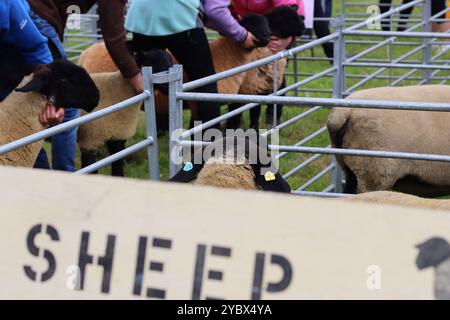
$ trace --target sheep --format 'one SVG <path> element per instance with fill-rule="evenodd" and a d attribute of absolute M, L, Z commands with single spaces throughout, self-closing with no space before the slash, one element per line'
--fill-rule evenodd
<path fill-rule="evenodd" d="M 247 94 L 254 95 L 252 94 L 267 95 L 273 93 L 275 81 L 274 64 L 270 63 L 250 70 L 246 72 L 243 82 L 239 89 L 239 94 Z M 278 89 L 282 85 L 284 78 L 284 73 L 287 63 L 287 59 L 282 59 L 277 61 L 276 60 L 277 68 L 277 76 L 276 85 Z M 259 129 L 259 119 L 261 111 L 261 106 L 256 106 L 250 110 L 250 127 L 254 129 Z M 258 60 L 268 57 L 274 53 L 267 48 L 258 48 L 254 50 L 253 59 Z M 227 129 L 235 129 L 241 127 L 241 114 L 240 114 L 227 121 Z M 240 104 L 230 104 L 228 108 L 231 111 L 243 106 Z"/>
<path fill-rule="evenodd" d="M 210 47 L 216 72 L 221 72 L 250 62 L 270 55 L 269 50 L 261 47 L 254 50 L 248 50 L 243 48 L 235 42 L 227 38 L 222 37 L 210 43 Z M 80 57 L 79 63 L 90 72 L 110 72 L 118 70 L 116 66 L 108 53 L 105 45 L 102 41 L 91 46 L 82 53 Z M 269 23 L 274 28 L 281 29 L 289 27 L 290 28 L 297 23 L 298 17 L 295 12 L 288 15 L 284 21 L 294 21 L 286 26 L 275 26 L 263 16 L 250 15 L 242 20 L 241 24 L 253 33 L 260 40 L 258 45 L 263 46 L 267 45 L 268 41 Z M 221 93 L 238 93 L 243 83 L 247 73 L 246 72 L 218 81 L 218 91 Z M 168 112 L 168 103 L 167 96 L 156 90 L 155 93 L 156 110 L 157 116 Z M 105 143 L 109 144 L 114 151 L 119 152 L 123 147 L 126 139 L 117 141 L 113 136 L 109 137 L 103 134 L 96 137 L 102 137 Z M 258 81 L 267 73 L 269 79 L 264 83 L 273 83 L 273 71 L 270 66 L 263 66 L 257 71 L 249 71 L 256 75 Z M 144 53 L 135 51 L 133 47 L 133 42 L 128 42 L 129 46 L 138 58 L 138 62 L 142 65 L 154 65 L 159 63 L 165 57 L 158 59 L 153 59 L 153 61 L 139 61 Z M 95 149 L 92 149 L 84 156 L 86 165 L 94 161 Z M 287 32 L 302 33 L 304 28 L 303 22 L 301 20 L 296 28 L 282 31 Z M 195 103 L 189 103 L 192 113 L 193 119 L 198 119 Z M 79 130 L 79 135 L 88 136 L 85 132 L 85 126 L 81 126 Z M 281 61 L 279 64 L 279 71 L 284 70 L 284 66 L 285 62 Z M 119 176 L 123 170 L 119 168 L 113 169 Z M 128 112 L 140 112 L 134 108 L 128 110 Z M 275 16 L 283 10 L 278 8 L 276 12 L 274 12 Z M 153 72 L 157 72 L 165 69 L 161 67 Z M 101 126 L 97 125 L 97 131 L 101 131 Z M 130 124 L 129 128 L 135 128 L 134 124 Z M 173 62 L 177 63 L 176 59 L 171 56 Z M 188 81 L 186 74 L 184 81 Z M 282 72 L 278 75 L 282 77 Z M 256 81 L 252 79 L 250 82 Z M 267 86 L 263 88 L 266 90 Z M 257 94 L 260 92 L 253 92 Z M 135 133 L 133 132 L 130 137 Z M 160 130 L 160 124 L 158 124 Z"/>
<path fill-rule="evenodd" d="M 217 139 L 205 148 L 198 151 L 194 154 L 191 160 L 186 162 L 181 170 L 170 179 L 171 182 L 181 182 L 186 183 L 196 179 L 195 184 L 197 185 L 227 188 L 253 190 L 261 190 L 288 193 L 291 191 L 289 185 L 274 166 L 274 159 L 268 154 L 267 149 L 261 147 L 261 137 L 259 137 L 259 141 L 255 143 L 250 137 L 227 136 L 223 139 Z"/>
<path fill-rule="evenodd" d="M 274 64 L 267 64 L 255 69 L 249 70 L 246 75 L 238 93 L 241 94 L 254 94 L 265 95 L 273 93 L 275 81 L 278 89 L 283 85 L 284 73 L 287 63 L 286 59 L 277 60 L 277 82 L 274 78 Z M 280 6 L 265 15 L 269 22 L 269 25 L 272 35 L 281 38 L 297 37 L 303 34 L 305 27 L 303 17 L 298 16 L 290 7 Z M 261 110 L 261 105 L 250 109 L 250 127 L 254 129 L 259 129 L 259 121 Z M 227 121 L 227 129 L 235 129 L 241 127 L 241 114 L 235 116 Z M 262 59 L 273 54 L 268 48 L 257 48 L 254 54 L 254 60 Z M 230 104 L 228 108 L 231 111 L 240 107 L 240 104 Z M 283 106 L 278 106 L 280 111 Z"/>
<path fill-rule="evenodd" d="M 46 128 L 38 121 L 38 116 L 44 107 L 50 103 L 58 107 L 67 108 L 80 108 L 88 112 L 92 111 L 99 101 L 99 93 L 94 83 L 86 71 L 70 62 L 62 60 L 57 60 L 47 65 L 38 65 L 33 74 L 24 78 L 17 89 L 8 96 L 0 105 L 0 120 L 2 124 L 0 128 L 0 146 L 38 132 Z M 0 165 L 23 167 L 32 167 L 42 146 L 43 140 L 34 143 L 0 156 Z"/>
<path fill-rule="evenodd" d="M 126 141 L 135 134 L 139 118 L 139 103 L 108 116 L 83 125 L 78 129 L 78 143 L 81 153 L 81 159 L 82 167 L 85 167 L 96 162 L 97 158 L 98 148 L 106 143 L 109 154 L 113 154 L 125 149 Z M 110 57 L 103 42 L 92 45 L 80 55 L 79 64 L 90 73 L 100 89 L 101 95 L 101 99 L 100 103 L 95 110 L 99 110 L 119 102 L 133 97 L 135 93 L 127 80 L 123 78 Z M 144 65 L 152 65 L 156 73 L 167 69 L 172 64 L 165 52 L 161 50 L 152 50 L 151 52 L 143 53 L 139 56 L 139 62 Z M 124 176 L 123 167 L 123 158 L 112 163 L 111 172 L 112 176 Z M 99 54 L 100 59 L 98 63 L 94 63 L 93 54 Z M 165 91 L 164 85 L 155 85 L 155 87 Z"/>
<path fill-rule="evenodd" d="M 373 192 L 362 193 L 356 195 L 343 198 L 344 201 L 359 202 L 367 202 L 381 204 L 385 204 L 412 207 L 429 209 L 436 210 L 443 210 L 447 211 L 450 210 L 450 200 L 440 199 L 430 199 L 422 198 L 415 196 L 407 194 L 397 192 L 385 191 L 375 191 Z"/>
<path fill-rule="evenodd" d="M 438 112 L 362 109 L 335 108 L 330 114 L 327 125 L 332 146 L 336 148 L 363 149 L 438 154 L 450 154 L 448 143 L 450 136 L 448 128 L 450 121 L 450 114 L 445 112 Z M 412 160 L 342 156 L 336 156 L 337 159 L 345 174 L 346 182 L 344 193 L 359 193 L 383 190 L 394 190 L 426 197 L 433 197 L 442 196 L 450 193 L 450 164 L 443 162 L 435 162 Z M 422 86 L 392 87 L 376 88 L 358 91 L 347 98 L 349 99 L 382 99 L 389 100 L 446 103 L 450 103 L 450 86 L 442 85 L 426 85 Z"/>
<path fill-rule="evenodd" d="M 231 69 L 240 65 L 243 65 L 253 61 L 253 50 L 249 50 L 244 48 L 239 44 L 228 38 L 222 37 L 210 43 L 210 49 L 212 54 L 215 71 L 220 72 Z M 80 56 L 79 64 L 91 72 L 109 72 L 116 71 L 117 67 L 108 53 L 104 42 L 99 42 L 86 49 Z M 268 44 L 270 33 L 269 27 L 267 19 L 262 16 L 256 15 L 249 15 L 241 21 L 242 25 L 259 39 L 258 45 L 262 47 Z M 244 79 L 245 73 L 239 74 L 217 82 L 219 93 L 238 93 L 240 87 Z M 155 97 L 157 108 L 157 113 L 168 113 L 168 97 L 156 91 Z M 195 108 L 195 104 L 190 104 L 193 114 L 194 119 L 198 120 Z M 179 62 L 170 53 L 174 65 Z M 184 76 L 184 82 L 188 82 L 189 80 L 186 74 Z M 134 44 L 129 42 L 130 48 L 134 49 Z M 147 65 L 146 63 L 139 61 L 140 65 Z"/>
<path fill-rule="evenodd" d="M 78 143 L 81 154 L 81 164 L 83 168 L 96 162 L 98 148 L 106 142 L 109 153 L 113 154 L 124 149 L 126 140 L 133 136 L 137 127 L 139 118 L 140 102 L 123 110 L 82 125 L 78 131 Z M 91 73 L 91 77 L 97 86 L 100 92 L 100 100 L 97 107 L 92 111 L 96 111 L 128 99 L 136 95 L 134 89 L 118 70 L 117 72 Z M 111 175 L 115 176 L 124 176 L 122 159 L 112 163 Z"/>

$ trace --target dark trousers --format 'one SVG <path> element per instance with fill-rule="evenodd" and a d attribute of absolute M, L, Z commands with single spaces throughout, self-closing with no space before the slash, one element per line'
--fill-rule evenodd
<path fill-rule="evenodd" d="M 250 114 L 250 128 L 259 129 L 259 122 L 261 111 L 261 106 L 257 106 L 249 110 Z M 226 129 L 237 129 L 242 127 L 241 119 L 243 114 L 241 113 L 227 120 L 227 124 Z M 273 104 L 268 104 L 266 111 L 266 124 L 273 124 L 274 106 Z M 234 103 L 228 105 L 228 111 L 233 111 L 244 105 L 238 103 Z M 277 105 L 277 123 L 279 123 L 282 113 L 283 105 Z M 278 90 L 284 89 L 286 86 L 286 82 L 285 77 L 282 83 Z"/>
<path fill-rule="evenodd" d="M 30 66 L 26 66 L 22 57 L 19 50 L 14 47 L 6 45 L 0 46 L 0 102 L 6 98 L 19 84 L 22 80 L 24 76 L 31 72 L 32 70 Z"/>
<path fill-rule="evenodd" d="M 148 36 L 136 33 L 133 34 L 133 40 L 138 49 L 145 51 L 149 51 L 153 49 L 169 49 L 179 63 L 183 65 L 184 69 L 191 81 L 206 77 L 215 73 L 212 57 L 207 38 L 203 29 L 198 28 L 167 36 Z M 201 121 L 205 122 L 220 116 L 220 104 L 213 102 L 197 102 L 198 107 L 199 117 Z M 208 93 L 217 93 L 217 83 L 212 83 L 196 89 L 197 92 Z"/>
<path fill-rule="evenodd" d="M 325 0 L 324 3 L 325 6 L 324 11 L 325 17 L 331 17 L 332 15 L 332 0 Z"/>
<path fill-rule="evenodd" d="M 415 7 L 411 7 L 400 12 L 401 20 L 398 25 L 398 31 L 406 31 L 406 23 L 414 8 Z M 446 8 L 446 0 L 433 0 L 431 5 L 432 15 L 436 15 L 438 13 L 442 11 Z M 380 6 L 380 12 L 383 13 L 387 12 L 391 8 L 392 0 L 380 0 L 380 5 L 383 4 L 385 5 Z M 391 29 L 389 18 L 387 18 L 388 20 L 382 23 L 383 25 L 382 29 L 385 31 L 390 31 Z M 403 0 L 402 5 L 410 2 L 413 0 Z M 441 18 L 443 17 L 438 17 Z M 441 23 L 443 22 L 438 22 Z"/>
<path fill-rule="evenodd" d="M 329 23 L 326 21 L 320 21 L 314 20 L 314 25 L 313 25 L 317 38 L 321 38 L 329 35 L 330 34 L 329 27 Z M 325 17 L 325 14 L 322 5 L 322 1 L 320 0 L 315 0 L 314 9 L 314 17 L 321 18 Z M 329 42 L 322 45 L 323 48 L 326 56 L 329 58 L 333 58 L 334 56 L 334 46 L 332 42 Z"/>
<path fill-rule="evenodd" d="M 406 28 L 406 20 L 408 19 L 414 8 L 415 7 L 412 7 L 407 9 L 400 12 L 400 16 L 402 20 L 402 21 L 399 22 L 398 27 L 398 31 L 404 31 Z M 392 2 L 392 0 L 380 0 L 380 13 L 382 14 L 390 10 Z M 385 31 L 391 31 L 390 18 L 386 18 L 386 21 L 382 21 L 382 29 Z M 402 4 L 405 4 L 411 2 L 411 0 L 403 0 Z"/>

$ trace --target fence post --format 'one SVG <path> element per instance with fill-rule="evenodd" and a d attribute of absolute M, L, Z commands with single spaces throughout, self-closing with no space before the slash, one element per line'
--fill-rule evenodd
<path fill-rule="evenodd" d="M 278 60 L 275 60 L 273 63 L 273 73 L 274 77 L 273 86 L 273 92 L 275 96 L 278 90 L 278 71 L 279 73 L 278 66 Z M 278 125 L 277 120 L 277 113 L 278 106 L 277 104 L 273 104 L 273 126 L 275 129 Z"/>
<path fill-rule="evenodd" d="M 180 147 L 178 143 L 180 139 L 182 126 L 183 126 L 183 101 L 176 98 L 177 93 L 183 91 L 183 65 L 175 65 L 169 69 L 169 178 L 173 177 L 181 168 L 182 164 L 174 160 L 179 160 L 173 158 L 175 154 L 180 155 L 182 151 L 182 147 Z"/>
<path fill-rule="evenodd" d="M 152 138 L 153 141 L 151 145 L 148 146 L 147 151 L 148 155 L 149 177 L 152 180 L 160 180 L 159 164 L 158 149 L 157 130 L 156 125 L 155 104 L 155 100 L 153 82 L 153 76 L 151 67 L 143 67 L 142 70 L 144 89 L 149 92 L 151 96 L 144 100 L 145 113 L 146 123 L 146 135 L 147 139 Z"/>
<path fill-rule="evenodd" d="M 425 0 L 423 4 L 423 16 L 422 20 L 423 24 L 424 32 L 432 32 L 432 22 L 430 21 L 432 13 L 431 5 L 431 0 Z M 431 38 L 426 38 L 422 39 L 424 45 L 423 54 L 423 64 L 428 65 L 431 61 L 432 50 L 431 45 Z M 429 84 L 432 70 L 426 68 L 423 72 L 423 79 L 425 80 L 425 84 Z"/>
<path fill-rule="evenodd" d="M 345 58 L 345 41 L 344 37 L 343 30 L 345 26 L 345 15 L 341 15 L 332 20 L 332 25 L 335 29 L 335 31 L 339 33 L 339 37 L 335 39 L 334 46 L 334 65 L 335 69 L 334 73 L 333 94 L 333 98 L 342 99 L 345 91 L 345 69 L 343 65 Z M 336 156 L 332 156 L 332 162 L 334 166 L 332 177 L 332 184 L 334 185 L 334 189 L 336 193 L 342 193 L 343 189 L 342 178 L 342 170 L 339 165 L 335 157 Z"/>

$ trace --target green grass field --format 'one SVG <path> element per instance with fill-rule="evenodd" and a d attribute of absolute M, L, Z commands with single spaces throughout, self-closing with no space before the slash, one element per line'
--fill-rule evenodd
<path fill-rule="evenodd" d="M 303 120 L 281 130 L 280 143 L 284 145 L 292 145 L 325 125 L 329 110 L 322 109 Z M 126 173 L 127 177 L 142 179 L 148 179 L 147 157 L 145 149 L 126 159 Z M 329 156 L 324 156 L 287 180 L 292 188 L 296 189 L 330 164 Z M 413 46 L 385 46 L 363 57 L 366 59 L 384 59 L 388 62 L 397 58 L 409 51 Z M 165 135 L 159 138 L 159 149 L 161 176 L 162 181 L 167 179 L 169 162 L 168 153 L 168 137 Z M 330 67 L 330 63 L 326 61 L 312 61 L 298 60 L 298 72 L 315 74 Z M 281 160 L 280 164 L 282 173 L 286 173 L 300 163 L 312 155 L 302 154 L 290 154 Z M 312 82 L 301 88 L 308 89 L 316 89 L 333 90 L 333 78 L 329 76 Z M 134 137 L 128 141 L 127 145 L 132 145 L 145 138 L 145 126 L 144 117 L 142 113 L 138 130 Z M 326 175 L 311 186 L 308 190 L 315 191 L 321 191 L 330 184 L 330 175 Z M 373 45 L 353 44 L 346 43 L 346 55 L 356 54 Z M 307 109 L 305 108 L 291 107 L 285 106 L 282 121 L 287 120 Z M 299 60 L 310 57 L 324 57 L 322 47 L 317 47 L 312 50 L 306 51 L 298 55 Z M 370 74 L 378 70 L 373 68 L 354 68 L 346 68 L 347 74 L 360 75 Z M 387 79 L 375 79 L 364 84 L 361 88 L 388 86 L 391 80 Z M 326 147 L 329 143 L 327 134 L 325 133 L 305 145 Z M 410 70 L 404 69 L 385 70 L 381 75 L 387 77 L 403 75 Z M 329 93 L 298 92 L 298 96 L 313 97 L 332 97 Z M 346 37 L 346 40 L 372 40 L 381 41 L 382 37 Z M 349 7 L 347 13 L 366 13 L 366 8 L 358 7 Z M 410 56 L 408 60 L 422 60 L 422 51 Z M 346 82 L 347 89 L 361 79 L 348 78 Z M 244 115 L 244 128 L 248 128 L 249 122 L 248 111 Z M 340 3 L 334 7 L 334 15 L 340 14 L 342 10 Z M 403 81 L 399 85 L 415 85 L 418 81 Z M 260 128 L 264 128 L 265 107 L 261 117 Z M 186 129 L 190 114 L 185 110 L 184 118 Z M 111 168 L 107 167 L 100 170 L 100 174 L 109 174 Z M 411 76 L 422 77 L 424 71 L 418 71 Z M 448 77 L 449 71 L 442 71 L 437 75 Z M 404 38 L 400 41 L 422 41 L 419 39 Z M 450 52 L 447 52 L 441 59 L 450 60 Z M 421 7 L 414 9 L 413 14 L 421 14 Z M 293 66 L 290 62 L 287 72 L 293 72 Z M 293 77 L 287 77 L 288 85 L 293 83 Z M 105 147 L 101 152 L 102 156 L 107 156 Z M 353 0 L 346 3 L 361 1 Z M 435 48 L 432 54 L 436 54 Z M 304 75 L 298 80 L 304 79 Z M 46 143 L 46 149 L 50 144 Z M 401 2 L 397 0 L 393 3 Z"/>

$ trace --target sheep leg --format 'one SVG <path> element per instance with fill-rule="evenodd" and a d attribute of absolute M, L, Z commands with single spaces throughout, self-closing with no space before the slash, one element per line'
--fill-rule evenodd
<path fill-rule="evenodd" d="M 343 168 L 345 179 L 344 189 L 343 192 L 349 194 L 355 194 L 357 189 L 357 179 L 356 175 L 348 168 L 346 167 L 344 168 Z"/>
<path fill-rule="evenodd" d="M 238 115 L 232 117 L 227 120 L 226 125 L 226 129 L 236 129 L 241 128 L 241 120 L 242 114 L 238 114 Z M 243 105 L 238 103 L 228 104 L 228 110 L 229 112 L 237 109 Z"/>
<path fill-rule="evenodd" d="M 84 168 L 95 163 L 97 160 L 97 150 L 81 150 L 81 164 L 82 168 Z M 98 172 L 99 171 L 95 171 L 91 173 L 93 174 L 97 174 Z"/>
<path fill-rule="evenodd" d="M 167 113 L 156 113 L 156 125 L 158 134 L 161 134 L 168 131 L 169 129 L 169 117 Z"/>
<path fill-rule="evenodd" d="M 106 143 L 110 156 L 121 151 L 125 149 L 125 146 L 126 140 L 111 140 Z M 111 175 L 114 176 L 118 176 L 123 177 L 124 175 L 123 165 L 124 163 L 123 158 L 112 163 L 111 171 Z"/>
<path fill-rule="evenodd" d="M 257 130 L 259 129 L 259 122 L 261 111 L 261 106 L 257 106 L 251 109 L 250 110 L 250 128 Z"/>

